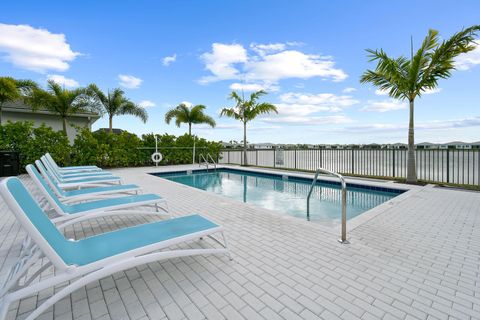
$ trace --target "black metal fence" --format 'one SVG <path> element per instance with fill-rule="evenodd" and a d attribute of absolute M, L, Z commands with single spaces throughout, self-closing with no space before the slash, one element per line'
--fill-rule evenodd
<path fill-rule="evenodd" d="M 312 171 L 321 168 L 349 175 L 359 175 L 377 177 L 405 178 L 407 165 L 407 150 L 401 149 L 249 149 L 247 153 L 247 164 L 257 166 Z M 480 149 L 416 149 L 417 175 L 419 179 L 427 181 L 480 186 Z M 220 154 L 219 163 L 232 164 L 243 164 L 243 150 L 225 149 Z"/>

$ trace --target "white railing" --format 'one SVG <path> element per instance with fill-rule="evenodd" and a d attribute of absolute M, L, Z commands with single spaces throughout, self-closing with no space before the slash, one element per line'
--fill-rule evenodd
<path fill-rule="evenodd" d="M 342 210 L 341 225 L 341 237 L 339 240 L 340 243 L 345 244 L 349 243 L 346 236 L 346 202 L 347 198 L 346 193 L 347 195 L 346 183 L 344 177 L 338 173 L 321 168 L 317 168 L 313 181 L 307 196 L 307 219 L 310 220 L 310 199 L 313 189 L 316 185 L 317 180 L 320 173 L 331 175 L 339 178 L 341 184 L 342 194 L 342 202 L 341 206 Z"/>

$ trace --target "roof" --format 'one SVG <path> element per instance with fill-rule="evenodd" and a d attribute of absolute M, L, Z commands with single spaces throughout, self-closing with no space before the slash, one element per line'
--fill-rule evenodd
<path fill-rule="evenodd" d="M 123 133 L 124 131 L 124 130 L 117 128 L 112 128 L 112 133 L 118 135 Z M 100 132 L 110 132 L 110 129 L 108 128 L 100 128 L 93 132 L 95 133 Z"/>
<path fill-rule="evenodd" d="M 2 111 L 7 112 L 29 113 L 32 114 L 40 114 L 55 115 L 55 113 L 50 111 L 46 109 L 39 109 L 35 111 L 32 110 L 32 108 L 21 101 L 15 101 L 17 102 L 10 103 L 6 103 L 6 104 L 2 109 Z M 90 112 L 80 112 L 69 116 L 72 117 L 81 117 L 92 118 L 97 119 L 101 117 L 98 113 Z"/>

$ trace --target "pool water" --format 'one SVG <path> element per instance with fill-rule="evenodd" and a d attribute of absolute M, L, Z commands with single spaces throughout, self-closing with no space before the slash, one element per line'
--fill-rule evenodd
<path fill-rule="evenodd" d="M 155 173 L 154 175 L 182 184 L 217 194 L 240 201 L 300 218 L 306 219 L 307 196 L 312 183 L 311 179 L 302 178 L 272 174 L 259 173 L 247 171 L 221 168 L 215 171 L 197 170 L 191 172 Z M 338 225 L 341 220 L 341 188 L 339 183 L 319 180 L 312 193 L 310 201 L 310 220 L 333 226 Z M 347 184 L 347 219 L 350 219 L 393 198 L 404 191 L 400 190 Z"/>

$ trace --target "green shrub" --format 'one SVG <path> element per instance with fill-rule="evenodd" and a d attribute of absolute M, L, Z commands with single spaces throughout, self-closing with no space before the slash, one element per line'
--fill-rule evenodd
<path fill-rule="evenodd" d="M 162 153 L 163 157 L 161 164 L 165 165 L 174 164 L 187 164 L 192 163 L 194 139 L 195 139 L 195 143 L 196 153 L 195 157 L 197 162 L 198 162 L 200 155 L 210 153 L 215 160 L 216 161 L 222 147 L 220 143 L 208 141 L 202 138 L 185 134 L 176 138 L 175 136 L 166 134 L 158 135 L 158 148 L 160 153 Z M 155 144 L 154 133 L 142 135 L 143 142 L 148 159 L 154 151 Z M 152 164 L 151 159 L 149 164 Z"/>
<path fill-rule="evenodd" d="M 62 131 L 55 131 L 50 127 L 48 127 L 43 124 L 37 128 L 33 128 L 33 122 L 26 121 L 24 122 L 8 122 L 0 126 L 0 146 L 1 150 L 19 151 L 20 155 L 20 163 L 22 171 L 26 165 L 34 162 L 47 152 L 51 154 L 61 166 L 68 164 L 71 150 L 68 139 Z"/>
<path fill-rule="evenodd" d="M 38 159 L 48 151 L 60 165 L 95 165 L 106 168 L 113 167 L 127 167 L 153 165 L 150 155 L 154 152 L 155 140 L 153 133 L 144 135 L 140 138 L 134 134 L 125 131 L 120 134 L 116 134 L 105 131 L 101 131 L 93 133 L 87 128 L 77 127 L 78 133 L 71 147 L 67 137 L 62 131 L 55 131 L 51 128 L 43 125 L 35 129 L 33 122 L 8 122 L 0 127 L 0 149 L 20 151 L 22 168 Z M 168 134 L 158 135 L 158 148 L 163 156 L 162 165 L 192 163 L 194 139 L 196 150 L 196 162 L 200 155 L 210 153 L 216 161 L 221 148 L 221 144 L 196 137 L 187 134 L 177 137 Z"/>

